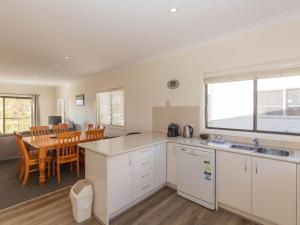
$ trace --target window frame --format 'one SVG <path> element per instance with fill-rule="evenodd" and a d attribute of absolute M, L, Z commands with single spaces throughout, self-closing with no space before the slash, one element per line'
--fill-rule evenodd
<path fill-rule="evenodd" d="M 6 133 L 5 130 L 5 126 L 6 122 L 4 121 L 6 121 L 5 112 L 6 111 L 5 108 L 6 108 L 5 105 L 5 99 L 26 99 L 31 100 L 31 111 L 30 109 L 31 122 L 30 127 L 32 124 L 32 118 L 33 114 L 32 101 L 33 101 L 32 97 L 22 96 L 12 96 L 0 95 L 0 99 L 1 98 L 3 99 L 2 106 L 0 104 L 0 107 L 2 107 L 3 113 L 3 119 L 2 117 L 3 122 L 2 125 L 3 133 L 0 134 L 2 136 L 11 135 L 14 133 Z M 25 132 L 27 131 L 23 131 L 21 132 Z M 30 129 L 26 130 L 29 131 L 29 130 Z M 30 128 L 29 126 L 28 128 Z"/>
<path fill-rule="evenodd" d="M 62 118 L 62 122 L 64 123 L 66 119 L 66 109 L 65 111 L 66 107 L 66 103 L 65 98 L 58 98 L 57 101 L 57 112 L 58 116 L 61 116 Z M 60 110 L 63 110 L 63 115 L 60 115 Z M 60 109 L 61 104 L 60 106 L 61 101 L 62 103 L 62 109 Z"/>
<path fill-rule="evenodd" d="M 253 129 L 238 129 L 230 128 L 212 127 L 208 126 L 208 84 L 206 83 L 204 88 L 205 88 L 205 113 L 204 118 L 205 116 L 205 128 L 208 129 L 218 130 L 233 131 L 249 132 L 253 133 L 257 133 L 276 134 L 285 135 L 300 136 L 300 133 L 283 132 L 279 131 L 273 131 L 257 130 L 257 82 L 259 79 L 260 78 L 251 79 L 253 80 L 253 95 L 254 93 L 253 99 L 254 97 L 253 102 L 254 106 L 253 107 Z"/>
<path fill-rule="evenodd" d="M 120 88 L 116 88 L 105 90 L 100 91 L 96 93 L 96 121 L 102 125 L 106 126 L 107 127 L 121 129 L 125 129 L 126 125 L 125 107 L 125 89 L 122 87 L 118 87 Z M 110 124 L 102 123 L 100 119 L 100 114 L 99 107 L 100 107 L 98 99 L 98 94 L 109 92 L 116 92 L 118 91 L 122 91 L 123 93 L 123 113 L 124 125 L 116 125 L 112 124 L 112 119 Z M 112 110 L 111 113 L 112 115 Z M 110 117 L 112 118 L 112 116 Z"/>

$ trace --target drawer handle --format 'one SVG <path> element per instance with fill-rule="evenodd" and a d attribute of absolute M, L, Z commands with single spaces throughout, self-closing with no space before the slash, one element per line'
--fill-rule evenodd
<path fill-rule="evenodd" d="M 146 162 L 140 164 L 143 166 L 149 164 L 149 161 Z"/>
<path fill-rule="evenodd" d="M 141 188 L 143 190 L 147 189 L 148 187 L 149 189 L 149 184 Z"/>
<path fill-rule="evenodd" d="M 148 174 L 150 173 L 147 173 L 143 175 L 140 177 L 144 178 L 150 175 Z"/>

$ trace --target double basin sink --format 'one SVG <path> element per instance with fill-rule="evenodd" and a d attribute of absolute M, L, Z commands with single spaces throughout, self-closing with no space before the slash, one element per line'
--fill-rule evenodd
<path fill-rule="evenodd" d="M 258 153 L 271 155 L 276 156 L 281 156 L 285 157 L 293 155 L 293 152 L 291 151 L 275 149 L 271 148 L 257 147 L 246 145 L 236 144 L 232 144 L 230 147 L 234 149 L 236 149 L 248 151 L 253 151 Z"/>

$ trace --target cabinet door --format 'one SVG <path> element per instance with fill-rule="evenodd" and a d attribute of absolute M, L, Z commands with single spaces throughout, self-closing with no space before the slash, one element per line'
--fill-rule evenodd
<path fill-rule="evenodd" d="M 296 225 L 296 164 L 274 160 L 254 157 L 252 159 L 252 205 L 253 215 L 257 216 L 277 224 L 284 225 Z"/>
<path fill-rule="evenodd" d="M 123 154 L 109 159 L 108 182 L 109 180 L 108 199 L 109 209 L 109 213 L 113 213 L 132 202 L 133 196 L 133 178 L 132 159 L 131 154 Z"/>
<path fill-rule="evenodd" d="M 177 185 L 176 172 L 176 143 L 168 142 L 167 145 L 167 182 L 171 184 L 176 186 Z"/>
<path fill-rule="evenodd" d="M 249 213 L 251 213 L 251 157 L 249 156 L 238 154 L 219 151 L 217 154 L 217 177 L 218 181 L 217 185 L 218 189 L 218 201 L 229 206 L 242 211 Z"/>
<path fill-rule="evenodd" d="M 156 150 L 156 186 L 160 186 L 164 184 L 166 181 L 166 169 L 167 171 L 166 164 L 166 143 L 162 143 L 164 144 L 158 144 L 155 146 Z"/>

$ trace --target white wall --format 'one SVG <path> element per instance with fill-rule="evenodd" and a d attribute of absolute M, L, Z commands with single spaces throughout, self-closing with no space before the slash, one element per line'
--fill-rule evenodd
<path fill-rule="evenodd" d="M 213 71 L 281 60 L 300 56 L 300 19 L 298 19 L 264 28 L 260 28 L 255 31 L 244 32 L 230 37 L 217 40 L 198 47 L 192 48 L 180 53 L 144 63 L 108 72 L 99 73 L 92 78 L 88 78 L 73 82 L 66 87 L 57 88 L 57 96 L 69 95 L 69 108 L 70 118 L 83 128 L 88 122 L 94 122 L 96 118 L 95 105 L 96 93 L 99 91 L 119 87 L 125 87 L 126 113 L 126 127 L 130 130 L 151 130 L 152 122 L 152 106 L 164 106 L 168 100 L 171 106 L 203 106 L 203 98 L 202 94 L 203 90 L 202 78 L 204 73 Z M 82 107 L 76 106 L 74 103 L 75 95 L 84 93 L 86 98 L 86 105 Z M 180 87 L 175 90 L 169 90 L 166 86 L 167 81 L 172 78 L 177 78 L 180 82 Z M 198 126 L 204 127 L 203 123 Z"/>

